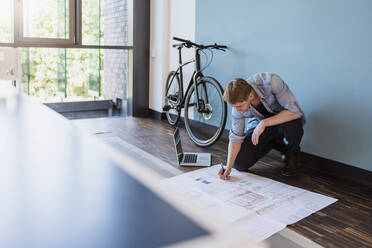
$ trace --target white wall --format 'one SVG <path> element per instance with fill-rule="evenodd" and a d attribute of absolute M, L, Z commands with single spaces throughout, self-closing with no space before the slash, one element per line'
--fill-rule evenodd
<path fill-rule="evenodd" d="M 151 2 L 150 45 L 150 72 L 149 79 L 150 81 L 149 104 L 150 109 L 157 110 L 155 111 L 161 112 L 163 102 L 162 98 L 163 92 L 163 83 L 166 79 L 169 66 L 169 51 L 168 47 L 170 46 L 169 41 L 169 34 L 170 0 L 152 0 Z"/>
<path fill-rule="evenodd" d="M 162 113 L 162 108 L 164 101 L 163 97 L 164 93 L 165 81 L 170 70 L 176 70 L 178 63 L 178 54 L 177 49 L 172 48 L 172 44 L 176 43 L 176 41 L 171 40 L 174 36 L 187 39 L 194 41 L 195 37 L 195 0 L 151 0 L 150 51 L 150 81 L 149 108 Z M 184 67 L 184 77 L 186 81 L 190 78 L 193 68 L 193 64 Z M 185 61 L 193 56 L 193 49 L 183 49 L 183 60 Z"/>

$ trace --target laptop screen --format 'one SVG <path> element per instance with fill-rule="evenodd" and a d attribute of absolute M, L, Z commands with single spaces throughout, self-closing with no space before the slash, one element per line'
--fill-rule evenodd
<path fill-rule="evenodd" d="M 181 161 L 183 156 L 183 152 L 181 143 L 179 130 L 178 127 L 175 131 L 173 136 L 174 140 L 175 147 L 176 149 L 177 157 L 180 163 Z"/>

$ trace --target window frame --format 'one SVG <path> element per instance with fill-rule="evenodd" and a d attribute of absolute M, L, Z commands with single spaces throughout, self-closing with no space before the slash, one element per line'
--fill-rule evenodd
<path fill-rule="evenodd" d="M 54 48 L 68 48 L 117 49 L 128 50 L 129 59 L 128 66 L 129 66 L 128 73 L 129 81 L 127 87 L 127 103 L 123 105 L 127 115 L 134 116 L 148 116 L 149 104 L 149 69 L 150 29 L 150 16 L 151 2 L 148 0 L 128 0 L 128 11 L 128 20 L 132 20 L 128 24 L 128 32 L 130 44 L 122 46 L 96 45 L 81 45 L 81 32 L 82 28 L 81 20 L 82 16 L 81 7 L 81 0 L 74 0 L 75 8 L 75 12 L 74 16 L 75 22 L 75 40 L 74 44 L 47 43 L 43 44 L 32 42 L 20 42 L 16 36 L 18 35 L 18 28 L 19 10 L 13 7 L 13 42 L 9 43 L 0 43 L 0 47 L 16 47 L 24 48 L 31 47 Z M 14 3 L 21 0 L 13 0 Z"/>
<path fill-rule="evenodd" d="M 21 47 L 25 48 L 29 47 L 42 48 L 70 48 L 113 49 L 133 50 L 133 32 L 134 20 L 133 16 L 134 10 L 134 6 L 133 2 L 137 0 L 128 0 L 129 7 L 128 8 L 128 16 L 131 20 L 128 24 L 128 33 L 130 45 L 86 45 L 82 44 L 82 0 L 69 0 L 69 39 L 55 38 L 45 38 L 23 37 L 23 0 L 15 0 L 13 3 L 13 42 L 8 43 L 0 42 L 0 47 L 15 47 L 13 48 Z"/>

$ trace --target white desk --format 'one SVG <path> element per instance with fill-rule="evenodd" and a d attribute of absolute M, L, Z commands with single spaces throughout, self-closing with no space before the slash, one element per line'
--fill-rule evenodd
<path fill-rule="evenodd" d="M 158 176 L 134 159 L 123 155 L 110 148 L 94 137 L 80 133 L 63 117 L 26 96 L 17 94 L 0 86 L 0 233 L 0 247 L 158 247 L 162 246 L 199 247 L 249 247 L 246 239 L 233 227 L 213 218 L 206 213 L 193 209 L 192 203 L 166 189 L 159 181 Z"/>

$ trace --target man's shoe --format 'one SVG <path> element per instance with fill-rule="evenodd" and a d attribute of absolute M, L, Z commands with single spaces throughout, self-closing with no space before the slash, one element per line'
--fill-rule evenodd
<path fill-rule="evenodd" d="M 285 166 L 282 168 L 281 173 L 284 176 L 294 176 L 298 174 L 298 158 L 299 152 L 290 152 L 286 154 L 286 156 L 287 160 Z"/>

